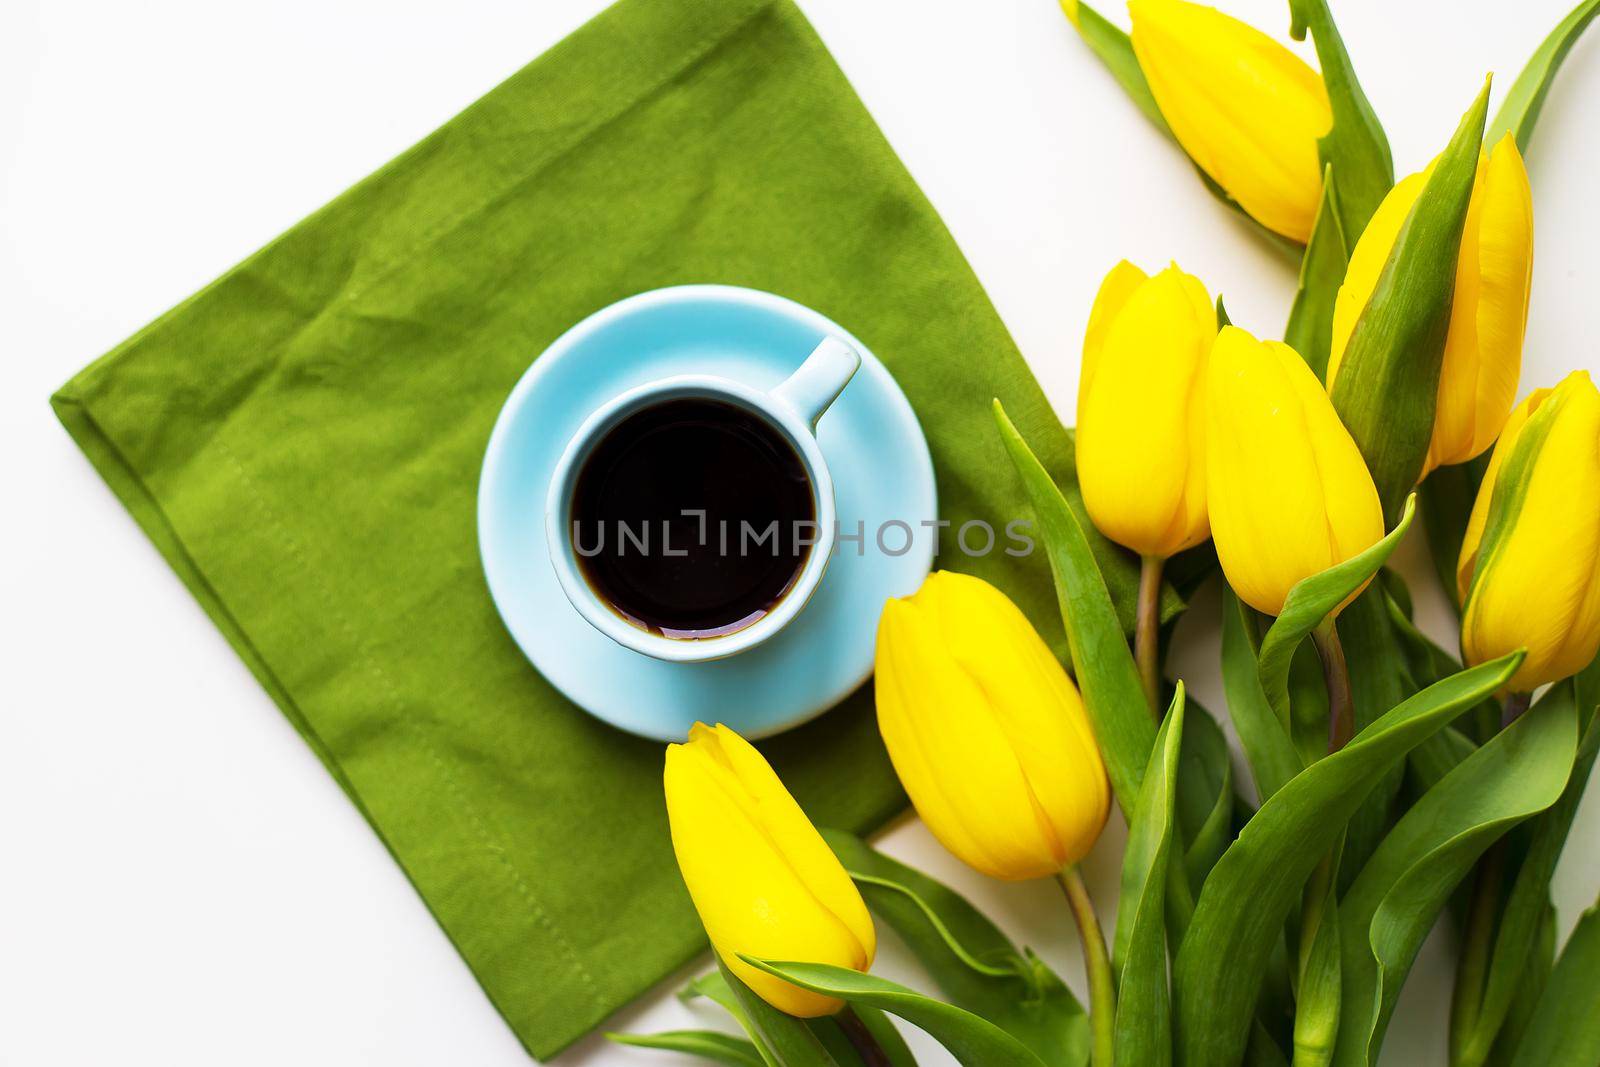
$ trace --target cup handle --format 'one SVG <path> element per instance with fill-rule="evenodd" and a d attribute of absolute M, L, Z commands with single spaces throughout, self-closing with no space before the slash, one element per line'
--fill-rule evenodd
<path fill-rule="evenodd" d="M 823 339 L 793 374 L 770 392 L 773 397 L 790 408 L 813 429 L 820 418 L 846 386 L 860 366 L 860 356 L 852 346 L 832 335 Z"/>

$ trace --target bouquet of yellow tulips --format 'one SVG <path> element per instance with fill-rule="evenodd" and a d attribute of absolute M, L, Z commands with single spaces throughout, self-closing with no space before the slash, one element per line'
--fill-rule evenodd
<path fill-rule="evenodd" d="M 1320 74 L 1266 34 L 1188 0 L 1130 0 L 1131 34 L 1075 0 L 1062 1 L 1082 40 L 1227 206 L 1300 257 L 1299 287 L 1280 342 L 1239 329 L 1203 282 L 1174 264 L 1151 275 L 1126 261 L 1112 268 L 1094 299 L 1084 344 L 1072 477 L 1053 480 L 996 402 L 994 416 L 1051 567 L 1071 662 L 1064 663 L 1005 593 L 974 576 L 936 571 L 915 595 L 885 605 L 878 631 L 876 698 L 881 738 L 918 816 L 954 856 L 997 880 L 1058 879 L 1086 961 L 1087 1002 L 953 891 L 849 835 L 814 828 L 758 751 L 726 727 L 699 727 L 666 754 L 665 788 L 674 852 L 719 964 L 691 987 L 729 1010 L 748 1036 L 700 1030 L 616 1039 L 743 1067 L 907 1067 L 915 1061 L 888 1016 L 925 1030 L 966 1067 L 1230 1067 L 1234 1064 L 1371 1067 L 1421 942 L 1440 918 L 1456 926 L 1459 960 L 1447 1036 L 1452 1067 L 1596 1067 L 1600 1062 L 1600 906 L 1558 947 L 1549 885 L 1600 743 L 1600 392 L 1581 370 L 1516 404 L 1532 259 L 1532 208 L 1524 156 L 1556 70 L 1600 5 L 1586 0 L 1543 42 L 1490 121 L 1487 83 L 1425 169 L 1395 182 L 1387 139 L 1363 93 L 1325 0 L 1290 0 L 1291 36 L 1313 38 Z M 1220 722 L 1163 672 L 1173 619 L 1211 576 L 1221 576 L 1224 709 L 1250 774 L 1237 782 Z M 1440 578 L 1460 617 L 1459 657 L 1413 626 L 1409 590 L 1384 564 L 1418 515 Z M 1106 937 L 1077 868 L 1116 806 L 1128 824 L 1115 929 Z M 937 996 L 871 976 L 878 922 L 888 923 L 921 960 Z"/>

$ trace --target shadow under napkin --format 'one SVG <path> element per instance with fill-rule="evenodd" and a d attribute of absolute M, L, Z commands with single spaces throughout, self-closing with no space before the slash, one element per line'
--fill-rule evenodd
<path fill-rule="evenodd" d="M 995 395 L 1056 474 L 1070 469 L 1069 441 L 953 242 L 799 12 L 786 0 L 622 0 L 411 149 L 76 376 L 52 400 L 62 422 L 385 842 L 509 1024 L 534 1056 L 550 1057 L 705 947 L 672 858 L 661 796 L 662 747 L 613 731 L 573 708 L 530 667 L 499 623 L 478 565 L 474 494 L 483 451 L 500 405 L 531 359 L 571 324 L 622 296 L 669 284 L 718 281 L 783 293 L 847 325 L 892 369 L 914 405 L 932 446 L 944 519 L 1004 521 L 1027 512 L 989 413 Z M 817 823 L 868 831 L 905 804 L 874 729 L 869 688 L 814 723 L 762 746 Z M 1061 631 L 1042 552 L 1029 559 L 946 557 L 1008 591 L 1062 650 Z"/>

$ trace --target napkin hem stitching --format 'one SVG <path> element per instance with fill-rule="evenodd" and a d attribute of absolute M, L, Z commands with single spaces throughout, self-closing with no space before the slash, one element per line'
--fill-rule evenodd
<path fill-rule="evenodd" d="M 401 712 L 395 719 L 406 724 L 431 761 L 478 835 L 482 847 L 499 862 L 516 890 L 528 905 L 536 922 L 545 929 L 584 986 L 594 1008 L 603 1015 L 607 1013 L 606 1003 L 593 976 L 532 891 L 522 873 L 512 861 L 506 847 L 499 842 L 479 809 L 466 795 L 422 723 L 404 713 L 398 690 L 384 668 L 365 647 L 358 633 L 320 583 L 313 583 L 326 609 L 352 645 L 356 657 L 381 686 L 388 701 Z M 279 541 L 304 573 L 311 574 L 297 540 L 267 502 L 238 456 L 219 436 L 212 441 L 216 449 L 234 468 L 242 490 L 277 534 Z"/>

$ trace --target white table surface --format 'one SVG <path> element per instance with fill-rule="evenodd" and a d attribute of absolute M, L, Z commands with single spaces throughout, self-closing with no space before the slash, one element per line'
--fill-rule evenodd
<path fill-rule="evenodd" d="M 600 0 L 290 0 L 250 5 L 181 0 L 7 0 L 0 46 L 0 454 L 7 500 L 0 534 L 0 1064 L 522 1064 L 527 1059 L 388 855 L 54 420 L 45 399 L 79 367 L 422 136 L 600 9 Z M 1099 277 L 1120 256 L 1153 268 L 1173 257 L 1225 295 L 1235 322 L 1271 336 L 1281 330 L 1293 274 L 1204 192 L 1183 161 L 1136 113 L 1047 0 L 800 0 L 830 48 L 951 229 L 1058 409 L 1071 421 L 1081 333 Z M 1441 147 L 1489 68 L 1504 88 L 1570 0 L 1342 1 L 1336 13 L 1405 174 Z M 1599 370 L 1594 174 L 1600 173 L 1600 31 L 1590 31 L 1554 89 L 1530 156 L 1539 243 L 1522 391 L 1581 366 Z M 1084 989 L 1068 917 L 1052 886 L 991 884 L 961 867 L 914 822 L 890 832 L 885 849 L 953 882 Z M 1384 1061 L 1390 1065 L 1441 1064 L 1449 972 L 1437 938 L 1424 951 L 1402 1002 Z M 1600 805 L 1592 790 L 1555 881 L 1563 934 L 1600 885 Z M 1176 666 L 1209 706 L 1220 709 L 1214 603 L 1199 605 Z M 687 1062 L 589 1039 L 556 1061 L 564 1067 Z M 704 1023 L 660 990 L 615 1022 L 636 1031 Z M 1122 828 L 1113 824 L 1087 868 L 1110 922 Z M 1417 543 L 1401 551 L 1435 636 L 1452 641 Z M 1275 31 L 1288 21 L 1282 0 L 1233 0 L 1231 9 Z M 877 971 L 920 982 L 906 953 L 886 935 Z M 923 1064 L 952 1062 L 922 1038 Z"/>

